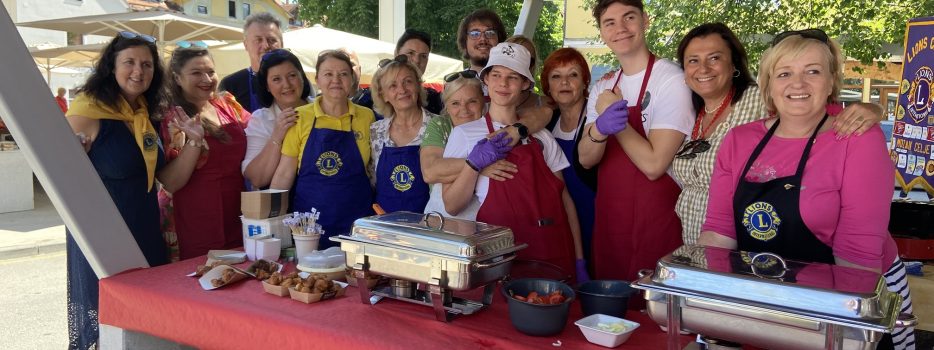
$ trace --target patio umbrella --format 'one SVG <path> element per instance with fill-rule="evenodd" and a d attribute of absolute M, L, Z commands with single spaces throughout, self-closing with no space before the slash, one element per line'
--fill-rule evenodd
<path fill-rule="evenodd" d="M 44 47 L 30 48 L 29 50 L 39 68 L 43 69 L 46 73 L 47 83 L 51 82 L 51 73 L 57 69 L 66 68 L 91 68 L 105 44 L 90 44 L 86 45 L 79 45 L 60 47 Z"/>
<path fill-rule="evenodd" d="M 368 84 L 378 67 L 378 62 L 385 58 L 392 58 L 396 44 L 324 27 L 318 24 L 312 27 L 290 31 L 283 34 L 283 40 L 285 47 L 293 52 L 300 60 L 306 72 L 313 77 L 317 55 L 322 51 L 330 49 L 346 48 L 356 51 L 361 67 L 361 83 Z M 242 43 L 212 48 L 211 51 L 215 59 L 216 70 L 220 76 L 227 75 L 249 66 L 249 60 Z M 431 53 L 423 79 L 427 82 L 440 82 L 447 73 L 463 70 L 463 63 L 459 60 Z"/>
<path fill-rule="evenodd" d="M 183 40 L 205 40 L 236 41 L 243 40 L 242 28 L 208 18 L 195 18 L 182 13 L 161 11 L 145 11 L 75 17 L 19 23 L 18 26 L 71 32 L 86 35 L 114 36 L 121 31 L 129 31 L 152 36 L 157 39 L 158 46 L 163 49 L 170 43 Z"/>

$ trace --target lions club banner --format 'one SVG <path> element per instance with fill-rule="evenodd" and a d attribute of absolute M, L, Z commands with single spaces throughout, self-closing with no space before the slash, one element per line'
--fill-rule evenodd
<path fill-rule="evenodd" d="M 934 25 L 934 17 L 911 19 L 907 26 L 902 76 L 899 89 L 898 104 L 896 108 L 891 155 L 896 167 L 896 178 L 906 193 L 916 186 L 922 186 L 929 194 L 934 195 L 933 179 L 934 175 L 934 156 L 932 152 L 934 141 L 934 111 L 932 111 L 934 96 Z"/>

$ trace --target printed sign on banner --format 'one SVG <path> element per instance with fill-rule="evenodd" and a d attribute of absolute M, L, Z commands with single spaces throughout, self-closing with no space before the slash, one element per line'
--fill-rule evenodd
<path fill-rule="evenodd" d="M 920 186 L 934 197 L 934 172 L 926 171 L 928 160 L 933 159 L 934 141 L 934 17 L 912 19 L 907 24 L 903 70 L 896 110 L 891 156 L 895 166 L 897 180 L 906 194 L 915 186 Z"/>

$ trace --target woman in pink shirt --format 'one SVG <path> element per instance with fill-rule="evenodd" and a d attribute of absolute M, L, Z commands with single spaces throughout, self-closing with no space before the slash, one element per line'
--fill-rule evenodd
<path fill-rule="evenodd" d="M 862 135 L 837 138 L 827 120 L 827 104 L 837 102 L 842 82 L 842 56 L 839 47 L 819 29 L 779 33 L 762 58 L 759 75 L 764 101 L 771 118 L 736 127 L 727 134 L 718 153 L 711 183 L 707 215 L 698 244 L 755 252 L 768 251 L 792 260 L 833 264 L 870 270 L 885 274 L 889 289 L 902 295 L 904 301 L 901 312 L 912 312 L 903 263 L 898 258 L 896 245 L 887 230 L 894 174 L 881 129 L 876 125 Z M 913 329 L 900 327 L 891 336 L 896 349 L 914 349 Z"/>

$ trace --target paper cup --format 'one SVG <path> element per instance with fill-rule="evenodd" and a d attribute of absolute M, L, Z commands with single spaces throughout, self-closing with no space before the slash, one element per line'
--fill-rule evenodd
<path fill-rule="evenodd" d="M 295 244 L 297 258 L 300 259 L 303 257 L 307 256 L 317 249 L 319 243 L 320 235 L 293 235 L 293 240 Z"/>

